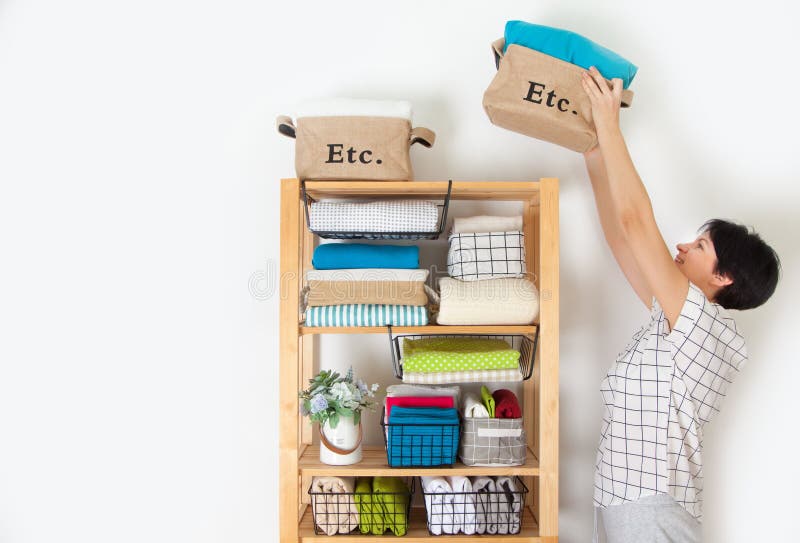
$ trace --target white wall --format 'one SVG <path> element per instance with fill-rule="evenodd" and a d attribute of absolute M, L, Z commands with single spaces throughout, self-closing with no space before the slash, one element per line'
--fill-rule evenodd
<path fill-rule="evenodd" d="M 437 130 L 435 149 L 413 151 L 418 179 L 527 180 L 545 176 L 561 177 L 561 541 L 587 542 L 592 528 L 592 473 L 600 420 L 599 379 L 645 315 L 603 244 L 580 155 L 491 126 L 481 108 L 481 97 L 494 72 L 489 43 L 501 34 L 506 19 L 517 18 L 574 29 L 622 53 L 640 65 L 634 107 L 622 115 L 632 154 L 649 189 L 662 230 L 670 243 L 687 240 L 708 217 L 732 217 L 755 226 L 783 257 L 785 275 L 773 302 L 737 317 L 747 337 L 751 359 L 705 437 L 706 542 L 789 541 L 800 475 L 797 459 L 798 369 L 792 338 L 798 333 L 789 302 L 799 295 L 796 279 L 800 158 L 797 149 L 798 36 L 794 3 L 620 2 L 425 2 L 199 2 L 172 0 L 128 2 L 7 0 L 0 2 L 0 406 L 0 542 L 264 542 L 276 539 L 278 348 L 278 178 L 293 176 L 292 142 L 275 134 L 273 119 L 304 99 L 326 95 L 412 100 L 418 123 Z M 384 339 L 369 338 L 382 373 L 368 376 L 390 380 Z"/>

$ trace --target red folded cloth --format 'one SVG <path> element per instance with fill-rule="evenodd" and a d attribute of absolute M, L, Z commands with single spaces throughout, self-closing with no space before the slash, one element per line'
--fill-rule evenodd
<path fill-rule="evenodd" d="M 492 395 L 495 401 L 495 418 L 522 418 L 522 413 L 518 401 L 514 393 L 506 389 L 495 390 Z"/>
<path fill-rule="evenodd" d="M 431 407 L 454 408 L 453 396 L 433 397 L 421 397 L 411 396 L 399 397 L 386 397 L 386 411 L 385 415 L 387 421 L 393 406 L 409 407 Z"/>

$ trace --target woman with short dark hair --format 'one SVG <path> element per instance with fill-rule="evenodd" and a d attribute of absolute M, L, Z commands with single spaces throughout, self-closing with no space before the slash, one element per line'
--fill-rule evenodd
<path fill-rule="evenodd" d="M 595 471 L 595 542 L 598 538 L 597 517 L 601 516 L 608 543 L 673 542 L 697 542 L 701 540 L 702 502 L 702 428 L 718 412 L 728 387 L 747 359 L 745 343 L 727 309 L 751 309 L 766 302 L 775 290 L 781 268 L 777 254 L 755 233 L 741 225 L 718 219 L 707 221 L 694 241 L 677 245 L 677 253 L 673 258 L 656 223 L 649 196 L 634 166 L 618 124 L 622 82 L 617 78 L 609 84 L 594 67 L 583 74 L 583 86 L 590 100 L 599 145 L 584 155 L 603 231 L 613 255 L 637 295 L 650 310 L 650 321 L 637 333 L 606 374 L 600 389 L 606 406 Z"/>

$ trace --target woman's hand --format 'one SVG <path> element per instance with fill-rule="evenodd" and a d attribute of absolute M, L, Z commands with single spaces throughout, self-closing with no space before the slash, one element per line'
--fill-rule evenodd
<path fill-rule="evenodd" d="M 593 120 L 599 137 L 602 132 L 619 130 L 619 114 L 623 84 L 621 79 L 617 78 L 611 80 L 611 87 L 596 68 L 592 66 L 589 71 L 582 73 L 582 85 L 591 103 Z"/>

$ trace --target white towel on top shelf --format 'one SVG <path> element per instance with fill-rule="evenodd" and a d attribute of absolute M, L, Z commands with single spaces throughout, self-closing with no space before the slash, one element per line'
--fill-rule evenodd
<path fill-rule="evenodd" d="M 507 231 L 523 231 L 523 226 L 522 215 L 509 217 L 503 216 L 486 216 L 460 217 L 454 219 L 452 231 L 453 234 L 460 233 L 506 232 Z"/>

